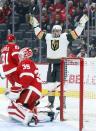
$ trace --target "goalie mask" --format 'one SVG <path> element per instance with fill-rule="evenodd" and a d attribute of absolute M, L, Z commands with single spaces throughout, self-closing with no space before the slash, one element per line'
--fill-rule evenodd
<path fill-rule="evenodd" d="M 33 56 L 33 53 L 31 49 L 27 47 L 23 48 L 22 48 L 19 53 L 19 59 L 20 61 L 24 60 Z"/>
<path fill-rule="evenodd" d="M 62 31 L 62 27 L 59 25 L 54 25 L 52 29 L 52 34 L 54 38 L 60 37 Z"/>
<path fill-rule="evenodd" d="M 15 42 L 16 39 L 14 35 L 13 34 L 9 34 L 8 36 L 7 34 L 7 41 L 10 42 Z"/>

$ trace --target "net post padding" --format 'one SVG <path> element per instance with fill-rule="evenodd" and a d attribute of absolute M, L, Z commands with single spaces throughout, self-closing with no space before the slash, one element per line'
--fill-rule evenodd
<path fill-rule="evenodd" d="M 83 58 L 80 58 L 80 94 L 79 92 L 80 96 L 80 100 L 79 113 L 79 131 L 82 131 L 83 127 L 83 97 L 84 87 L 83 83 L 84 85 L 84 62 Z"/>
<path fill-rule="evenodd" d="M 79 102 L 79 131 L 82 131 L 83 127 L 83 91 L 84 85 L 83 87 L 84 81 L 84 62 L 83 58 L 62 58 L 60 64 L 60 82 L 61 82 L 60 86 L 61 84 L 60 89 L 60 121 L 64 121 L 64 82 L 65 84 L 64 77 L 64 66 L 65 60 L 70 59 L 74 60 L 75 59 L 79 60 L 80 62 L 80 87 L 79 100 L 80 104 Z"/>
<path fill-rule="evenodd" d="M 60 121 L 64 121 L 64 115 L 63 111 L 64 103 L 64 59 L 62 58 L 60 62 L 60 84 L 61 82 L 60 91 Z"/>

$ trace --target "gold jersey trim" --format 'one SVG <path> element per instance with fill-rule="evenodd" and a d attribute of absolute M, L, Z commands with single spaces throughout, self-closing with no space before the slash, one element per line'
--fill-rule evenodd
<path fill-rule="evenodd" d="M 71 36 L 72 34 L 73 39 L 77 39 L 78 37 L 78 36 L 75 30 L 73 31 L 71 31 Z"/>
<path fill-rule="evenodd" d="M 37 37 L 40 39 L 43 37 L 44 33 L 42 30 L 37 34 Z"/>

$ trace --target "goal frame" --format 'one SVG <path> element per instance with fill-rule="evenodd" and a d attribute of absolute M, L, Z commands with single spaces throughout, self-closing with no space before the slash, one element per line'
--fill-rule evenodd
<path fill-rule="evenodd" d="M 64 91 L 65 87 L 64 86 L 65 82 L 64 77 L 64 69 L 65 63 L 64 65 L 65 61 L 65 60 L 72 59 L 72 60 L 76 59 L 80 61 L 80 84 L 79 89 L 80 87 L 79 94 L 79 131 L 82 131 L 83 127 L 83 105 L 84 101 L 83 103 L 84 99 L 83 101 L 84 95 L 83 97 L 84 92 L 83 94 L 84 90 L 84 62 L 83 58 L 62 58 L 60 61 L 60 121 L 64 121 Z"/>

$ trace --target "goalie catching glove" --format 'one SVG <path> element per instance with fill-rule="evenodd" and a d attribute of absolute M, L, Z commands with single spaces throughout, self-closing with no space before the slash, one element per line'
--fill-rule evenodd
<path fill-rule="evenodd" d="M 20 87 L 12 86 L 10 89 L 10 91 L 8 91 L 4 94 L 11 100 L 13 100 L 13 101 L 18 99 L 22 90 L 22 88 Z"/>
<path fill-rule="evenodd" d="M 85 26 L 86 22 L 89 20 L 88 16 L 84 14 L 79 21 L 79 23 L 81 26 Z"/>

